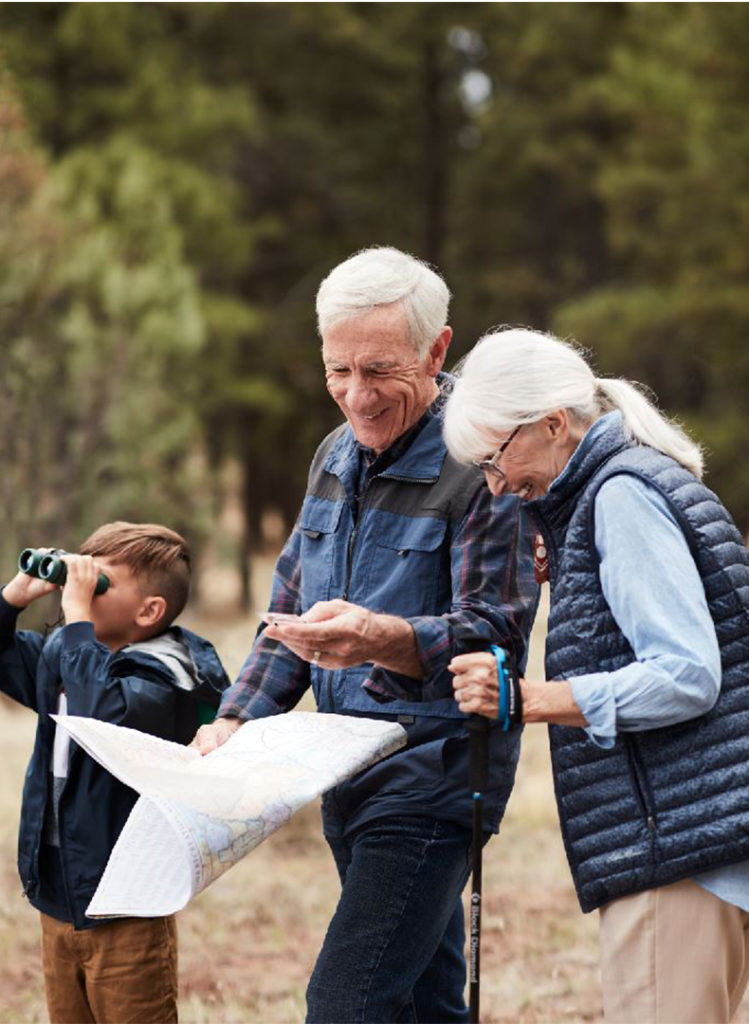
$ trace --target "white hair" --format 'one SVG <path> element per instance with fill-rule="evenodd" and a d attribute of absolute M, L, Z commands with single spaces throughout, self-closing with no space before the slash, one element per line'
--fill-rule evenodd
<path fill-rule="evenodd" d="M 318 330 L 321 336 L 334 324 L 366 314 L 376 308 L 400 303 L 406 316 L 411 339 L 421 359 L 427 355 L 432 344 L 446 324 L 450 293 L 443 279 L 425 263 L 393 247 L 373 247 L 362 250 L 334 268 L 323 281 L 318 290 L 316 304 Z"/>
<path fill-rule="evenodd" d="M 670 456 L 698 477 L 702 477 L 703 457 L 701 447 L 691 440 L 678 424 L 665 418 L 637 385 L 626 380 L 596 378 L 585 359 L 575 347 L 550 335 L 525 329 L 505 329 L 483 336 L 458 369 L 459 376 L 445 409 L 444 435 L 450 454 L 463 463 L 486 457 L 500 435 L 522 424 L 535 423 L 556 409 L 564 408 L 585 427 L 607 412 L 620 410 L 627 430 L 635 442 L 648 445 Z"/>

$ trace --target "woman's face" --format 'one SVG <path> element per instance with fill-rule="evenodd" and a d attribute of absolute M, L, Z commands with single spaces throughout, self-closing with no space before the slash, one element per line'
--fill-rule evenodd
<path fill-rule="evenodd" d="M 495 452 L 511 437 L 505 448 L 493 461 L 493 467 L 484 469 L 487 485 L 494 496 L 513 494 L 524 500 L 531 500 L 545 495 L 554 479 L 562 472 L 584 433 L 584 429 L 572 424 L 566 410 L 557 410 L 539 421 L 521 426 L 514 435 L 509 430 L 504 436 L 496 438 Z M 493 452 L 487 454 L 487 459 L 491 459 Z"/>

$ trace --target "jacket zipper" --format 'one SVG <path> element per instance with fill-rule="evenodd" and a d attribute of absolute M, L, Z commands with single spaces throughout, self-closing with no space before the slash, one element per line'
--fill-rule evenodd
<path fill-rule="evenodd" d="M 41 846 L 43 839 L 46 806 L 48 801 L 52 798 L 49 782 L 52 767 L 50 758 L 47 763 L 42 757 L 42 766 L 44 781 L 44 798 L 42 806 L 42 813 L 40 825 L 34 837 L 34 847 L 32 852 L 29 873 L 33 877 L 22 879 L 23 897 L 29 899 L 38 891 L 40 883 L 40 870 L 39 865 Z M 54 736 L 54 730 L 52 730 L 52 736 Z"/>
<path fill-rule="evenodd" d="M 352 531 L 348 541 L 347 550 L 347 556 L 346 575 L 342 597 L 342 600 L 347 601 L 351 579 L 353 560 L 353 555 L 355 543 L 358 535 L 359 525 L 358 512 L 357 515 L 357 521 Z"/>
<path fill-rule="evenodd" d="M 643 781 L 643 771 L 638 752 L 631 737 L 627 737 L 626 744 L 632 770 L 634 786 L 647 827 L 651 834 L 655 832 L 657 827 L 654 810 L 647 793 L 647 788 Z"/>
<path fill-rule="evenodd" d="M 365 496 L 372 480 L 368 480 L 365 484 L 361 493 L 356 497 L 355 502 L 356 518 L 347 546 L 347 554 L 346 575 L 342 600 L 348 600 L 348 596 L 350 587 L 353 565 L 353 558 L 356 541 L 358 536 L 361 519 L 361 514 Z"/>
<path fill-rule="evenodd" d="M 346 573 L 342 600 L 348 600 L 352 571 L 354 550 L 359 529 L 363 499 L 369 486 L 369 480 L 365 485 L 361 494 L 356 497 L 355 502 L 356 520 L 347 544 L 346 561 Z M 334 672 L 324 670 L 325 674 L 325 687 L 329 706 L 335 711 L 335 697 L 333 689 Z"/>

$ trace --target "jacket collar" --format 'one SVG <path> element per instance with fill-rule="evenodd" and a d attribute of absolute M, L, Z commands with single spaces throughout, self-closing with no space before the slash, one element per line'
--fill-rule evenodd
<path fill-rule="evenodd" d="M 528 502 L 526 507 L 529 512 L 554 527 L 565 527 L 571 516 L 580 494 L 584 490 L 601 467 L 621 451 L 634 445 L 620 412 L 616 411 L 607 414 L 594 422 L 581 440 L 564 469 L 553 481 L 546 495 Z"/>
<path fill-rule="evenodd" d="M 439 477 L 446 455 L 446 448 L 442 435 L 442 425 L 445 403 L 454 383 L 454 378 L 446 373 L 440 373 L 437 378 L 439 394 L 420 421 L 411 429 L 414 433 L 413 441 L 408 441 L 407 436 L 411 431 L 407 432 L 405 447 L 380 475 L 384 477 L 429 482 L 436 481 Z M 346 485 L 358 471 L 360 448 L 351 427 L 347 426 L 329 453 L 323 465 L 324 470 L 338 477 Z M 393 446 L 398 446 L 402 439 L 398 438 Z"/>

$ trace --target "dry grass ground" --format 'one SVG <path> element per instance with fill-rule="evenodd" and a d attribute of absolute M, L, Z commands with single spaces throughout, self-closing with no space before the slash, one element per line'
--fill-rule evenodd
<path fill-rule="evenodd" d="M 181 1015 L 182 1024 L 292 1024 L 303 1020 L 305 985 L 338 895 L 337 876 L 320 832 L 318 806 L 309 806 L 179 914 Z M 484 916 L 482 950 L 482 1004 L 484 1021 L 531 1024 L 601 1020 L 596 958 L 597 923 L 594 915 L 582 916 L 576 904 L 557 828 L 544 729 L 526 729 L 518 780 L 500 836 L 492 840 L 484 852 Z M 0 710 L 0 1000 L 0 1024 L 30 1024 L 47 1020 L 38 959 L 37 915 L 22 898 L 15 866 L 16 832 L 22 782 L 35 724 L 33 715 L 1 705 Z M 210 614 L 191 614 L 189 624 L 214 639 L 231 675 L 241 665 L 254 629 L 254 620 L 239 620 L 214 608 Z M 533 642 L 533 672 L 539 672 L 544 624 L 540 622 Z M 267 585 L 267 564 L 258 578 L 258 607 Z M 739 1021 L 749 1021 L 749 1013 L 742 1012 Z"/>

